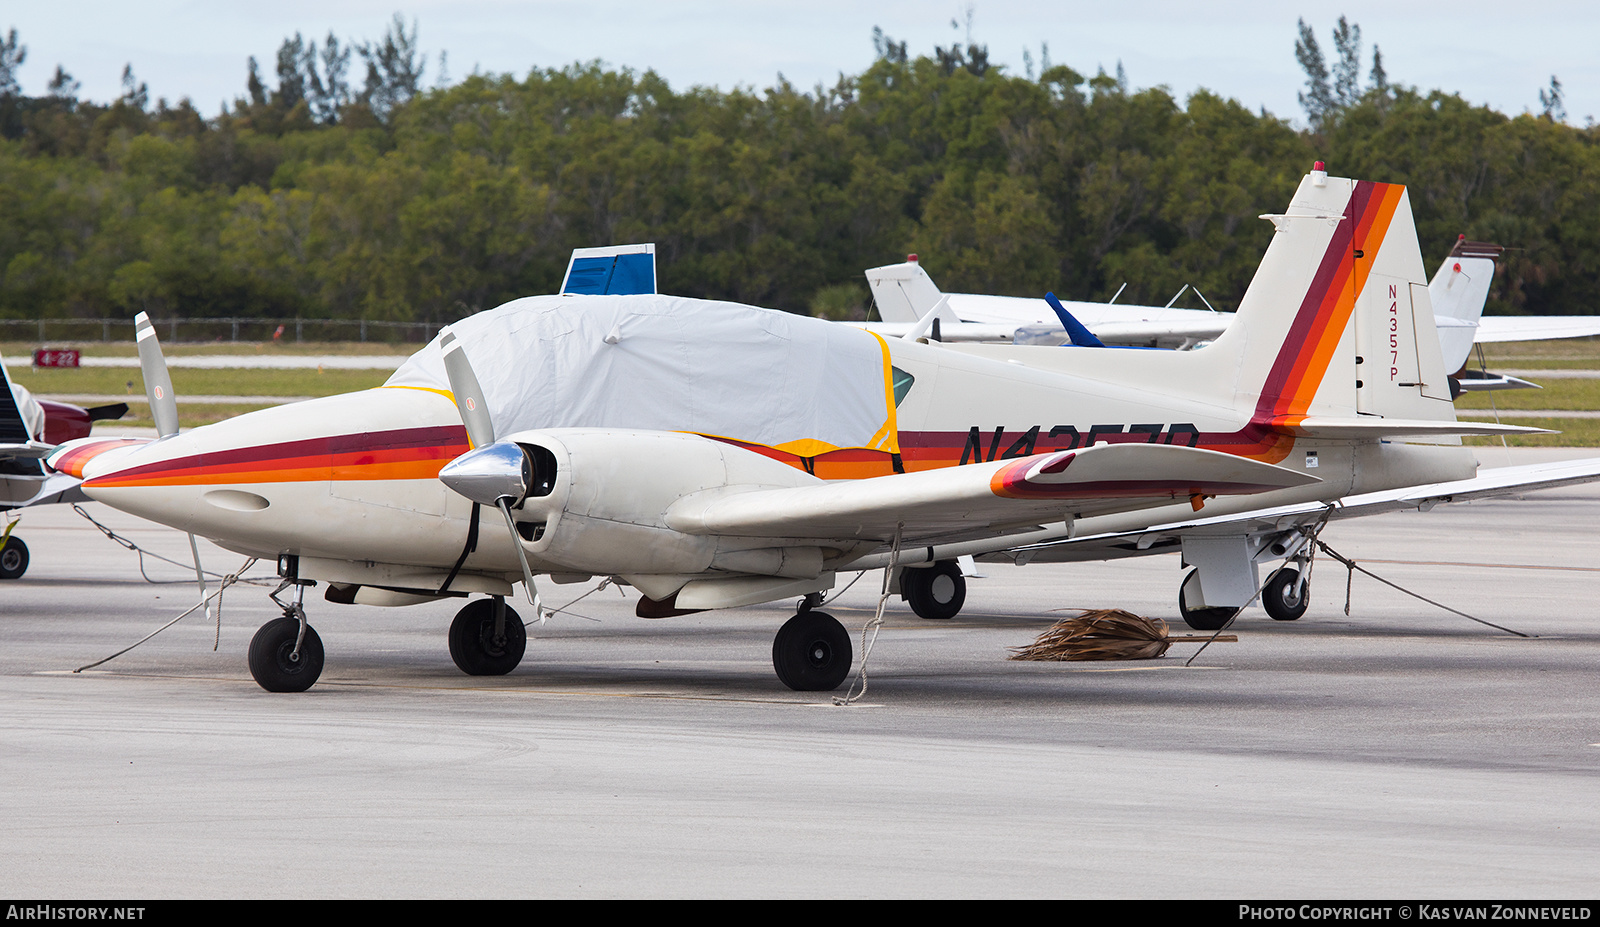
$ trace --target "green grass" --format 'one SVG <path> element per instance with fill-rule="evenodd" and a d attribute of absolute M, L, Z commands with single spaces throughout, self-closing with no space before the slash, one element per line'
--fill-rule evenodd
<path fill-rule="evenodd" d="M 287 356 L 329 355 L 346 356 L 408 356 L 421 348 L 421 343 L 371 341 L 367 342 L 269 342 L 224 341 L 190 343 L 162 344 L 163 353 L 169 356 L 224 355 Z M 0 355 L 7 357 L 29 357 L 39 348 L 76 349 L 85 357 L 137 357 L 136 345 L 130 340 L 108 342 L 22 341 L 0 342 Z"/>
<path fill-rule="evenodd" d="M 1493 408 L 1504 410 L 1600 410 L 1600 379 L 1549 379 L 1541 380 L 1535 376 L 1530 378 L 1541 385 L 1542 389 L 1503 390 L 1490 392 L 1468 392 L 1454 401 L 1458 410 L 1489 410 Z"/>
<path fill-rule="evenodd" d="M 378 387 L 391 375 L 385 370 L 335 370 L 216 369 L 172 368 L 171 375 L 180 406 L 186 395 L 317 397 Z M 40 395 L 145 395 L 142 377 L 137 368 L 80 367 L 76 368 L 15 368 L 10 371 L 11 379 Z"/>
<path fill-rule="evenodd" d="M 181 429 L 189 429 L 222 421 L 249 412 L 271 407 L 267 405 L 245 403 L 211 404 L 183 403 L 180 398 L 179 409 L 179 424 Z M 101 432 L 115 435 L 117 427 L 124 426 L 142 428 L 154 428 L 154 422 L 149 413 L 149 405 L 141 404 L 131 405 L 128 413 L 114 423 L 99 426 Z"/>
<path fill-rule="evenodd" d="M 1523 369 L 1600 369 L 1600 339 L 1584 338 L 1529 342 L 1507 342 L 1482 345 L 1484 356 L 1490 371 L 1498 368 Z M 1475 349 L 1468 361 L 1467 367 L 1474 369 L 1479 365 Z"/>
<path fill-rule="evenodd" d="M 264 406 L 246 403 L 185 404 L 184 395 L 314 397 L 355 391 L 380 386 L 390 374 L 382 370 L 246 370 L 174 368 L 172 374 L 183 428 L 219 421 Z M 1544 379 L 1533 377 L 1544 389 L 1467 393 L 1455 402 L 1461 411 L 1509 410 L 1600 410 L 1600 379 Z M 11 368 L 12 379 L 39 394 L 78 395 L 143 396 L 143 384 L 137 368 L 84 368 Z M 1558 341 L 1510 343 L 1483 346 L 1489 369 L 1600 369 L 1600 339 L 1572 339 Z M 163 346 L 170 356 L 219 354 L 280 355 L 409 355 L 417 345 L 363 342 L 264 344 L 223 342 Z M 1600 420 L 1555 417 L 1543 419 L 1513 419 L 1507 423 L 1558 430 L 1561 434 L 1506 439 L 1512 446 L 1561 446 L 1600 447 Z M 76 345 L 88 356 L 135 356 L 132 343 L 90 343 Z M 146 405 L 137 402 L 122 422 L 135 427 L 152 425 Z M 28 356 L 38 344 L 24 342 L 0 344 L 0 350 L 9 357 Z M 1465 444 L 1497 447 L 1499 438 L 1466 438 Z M 1477 367 L 1476 354 L 1469 366 Z"/>
<path fill-rule="evenodd" d="M 1507 424 L 1548 429 L 1559 432 L 1558 434 L 1544 435 L 1512 436 L 1505 439 L 1507 445 L 1518 447 L 1600 447 L 1600 419 L 1550 418 L 1519 418 L 1503 422 Z M 1463 443 L 1470 446 L 1501 446 L 1501 438 L 1488 436 L 1471 436 L 1463 438 Z"/>

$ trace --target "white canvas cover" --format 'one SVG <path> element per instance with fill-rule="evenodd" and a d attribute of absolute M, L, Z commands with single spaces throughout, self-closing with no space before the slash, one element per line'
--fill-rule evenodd
<path fill-rule="evenodd" d="M 760 444 L 809 457 L 838 448 L 868 448 L 898 453 L 888 349 L 880 337 L 848 326 L 739 304 L 654 295 L 564 295 L 521 298 L 451 325 L 484 390 L 497 435 L 549 427 L 606 427 L 690 432 Z M 385 386 L 450 390 L 437 338 L 401 365 Z"/>

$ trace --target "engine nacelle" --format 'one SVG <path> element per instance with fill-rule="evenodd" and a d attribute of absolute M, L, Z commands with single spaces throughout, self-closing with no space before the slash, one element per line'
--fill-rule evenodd
<path fill-rule="evenodd" d="M 688 534 L 669 527 L 664 514 L 673 504 L 695 493 L 741 488 L 787 488 L 817 482 L 813 476 L 752 451 L 695 435 L 673 432 L 596 429 L 551 429 L 515 433 L 500 440 L 520 445 L 531 461 L 533 476 L 527 493 L 512 507 L 526 553 L 546 570 L 599 574 L 699 574 L 709 570 L 787 575 L 816 575 L 822 568 L 822 555 L 815 547 L 775 548 L 771 539 L 748 539 Z"/>

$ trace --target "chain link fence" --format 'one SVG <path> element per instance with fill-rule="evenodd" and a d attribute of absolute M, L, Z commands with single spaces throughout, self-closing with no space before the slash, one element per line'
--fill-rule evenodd
<path fill-rule="evenodd" d="M 222 318 L 170 318 L 151 320 L 164 342 L 175 343 L 284 341 L 289 342 L 349 342 L 424 343 L 432 339 L 444 323 L 376 321 L 341 319 Z M 21 341 L 36 340 L 43 343 L 107 342 L 134 340 L 134 322 L 130 319 L 0 319 L 0 341 Z"/>

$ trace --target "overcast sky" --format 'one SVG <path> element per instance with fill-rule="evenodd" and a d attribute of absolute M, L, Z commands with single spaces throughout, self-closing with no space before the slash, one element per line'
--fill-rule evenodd
<path fill-rule="evenodd" d="M 1376 42 L 1392 82 L 1452 91 L 1510 114 L 1539 109 L 1538 94 L 1556 74 L 1565 89 L 1568 121 L 1578 126 L 1600 111 L 1600 3 L 1492 0 L 1348 2 L 1341 5 L 1245 0 L 1216 4 L 1151 0 L 927 2 L 848 0 L 712 0 L 536 2 L 505 0 L 320 0 L 231 1 L 227 0 L 89 0 L 0 0 L 0 30 L 15 28 L 29 55 L 20 75 L 26 94 L 42 94 L 58 63 L 82 82 L 81 97 L 105 102 L 119 94 L 122 69 L 129 62 L 154 99 L 190 97 L 207 116 L 244 92 L 247 57 L 255 55 L 270 76 L 277 46 L 296 30 L 320 43 L 330 30 L 342 40 L 378 39 L 395 11 L 418 22 L 430 86 L 439 74 L 439 51 L 448 52 L 448 75 L 456 80 L 475 69 L 524 75 L 528 69 L 598 59 L 612 66 L 656 70 L 678 91 L 693 85 L 767 87 L 781 74 L 804 89 L 861 71 L 873 60 L 872 29 L 877 25 L 916 55 L 966 37 L 966 9 L 972 10 L 972 37 L 1012 74 L 1023 74 L 1025 48 L 1038 63 L 1045 42 L 1052 60 L 1087 74 L 1122 63 L 1133 87 L 1166 85 L 1181 99 L 1201 86 L 1303 124 L 1297 96 L 1304 80 L 1293 54 L 1297 18 L 1304 17 L 1331 56 L 1330 30 L 1342 13 L 1363 29 L 1363 78 Z"/>

